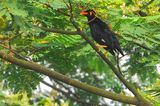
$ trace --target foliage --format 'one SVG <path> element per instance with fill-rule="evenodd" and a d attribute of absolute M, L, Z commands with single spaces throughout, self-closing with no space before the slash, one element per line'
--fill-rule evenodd
<path fill-rule="evenodd" d="M 151 83 L 156 80 L 156 79 L 158 76 L 156 72 L 156 64 L 158 64 L 160 60 L 159 59 L 159 45 L 160 47 L 159 41 L 159 37 L 158 40 L 156 36 L 160 36 L 159 35 L 157 31 L 159 30 L 159 26 L 158 28 L 160 17 L 158 16 L 147 16 L 149 17 L 141 18 L 133 18 L 132 17 L 132 21 L 128 21 L 131 20 L 131 19 L 126 19 L 124 20 L 122 19 L 119 21 L 124 23 L 119 25 L 121 25 L 119 29 L 119 31 L 123 31 L 121 34 L 121 35 L 124 39 L 128 41 L 125 47 L 127 53 L 130 54 L 130 58 L 131 57 L 127 63 L 125 65 L 129 66 L 129 68 L 128 69 L 130 74 L 133 75 L 137 73 L 142 81 L 142 82 L 149 83 L 147 84 Z M 146 53 L 146 49 L 136 46 L 131 45 L 133 42 L 138 43 L 149 48 L 150 48 Z M 149 82 L 145 79 L 147 79 L 151 82 Z M 132 47 L 134 49 L 129 49 Z M 127 30 L 126 28 L 127 26 Z M 155 77 L 156 75 L 157 77 Z M 144 40 L 145 39 L 147 40 Z M 146 81 L 148 82 L 145 82 Z"/>
<path fill-rule="evenodd" d="M 158 79 L 153 85 L 146 87 L 146 92 L 150 94 L 154 97 L 158 99 L 160 98 L 160 84 L 159 86 L 160 82 Z"/>
<path fill-rule="evenodd" d="M 0 100 L 1 106 L 23 106 L 21 105 L 26 106 L 34 106 L 32 105 L 36 106 L 34 105 L 39 106 L 68 106 L 68 102 L 67 101 L 65 102 L 59 102 L 59 103 L 52 99 L 52 97 L 34 97 L 35 100 L 32 99 L 32 97 L 28 98 L 27 93 L 22 93 L 12 94 L 8 95 L 8 94 L 4 92 L 0 92 Z"/>
<path fill-rule="evenodd" d="M 11 94 L 13 95 L 8 95 L 3 92 L 1 92 L 0 102 L 2 106 L 21 106 L 22 103 L 24 106 L 30 106 L 28 100 L 29 102 L 29 99 L 25 93 L 23 94 L 13 94 L 15 95 Z"/>
<path fill-rule="evenodd" d="M 39 83 L 40 80 L 41 82 L 41 77 L 36 73 L 32 71 L 29 71 L 26 69 L 21 68 L 14 65 L 7 65 L 1 64 L 1 67 L 0 74 L 1 72 L 0 76 L 2 81 L 3 79 L 4 83 L 4 88 L 9 89 L 15 93 L 22 92 L 27 92 L 29 97 L 30 95 L 31 97 L 32 91 L 32 90 L 36 89 L 36 87 Z"/>
<path fill-rule="evenodd" d="M 75 31 L 75 29 L 69 21 L 69 17 L 64 15 L 64 13 L 69 14 L 66 4 L 68 4 L 68 0 L 5 0 L 0 2 L 0 49 L 5 50 L 6 54 L 11 52 L 7 48 L 13 49 L 18 54 L 13 54 L 13 56 L 34 61 L 44 65 L 49 68 L 58 71 L 71 77 L 96 86 L 104 88 L 108 88 L 118 93 L 122 92 L 124 88 L 121 85 L 117 80 L 112 72 L 104 62 L 99 58 L 95 52 L 80 36 L 76 35 L 70 36 L 72 35 L 59 34 L 48 32 L 37 27 L 41 26 L 71 31 Z M 160 30 L 160 13 L 159 15 L 160 8 L 160 4 L 159 0 L 154 0 L 152 4 L 147 4 L 149 0 L 101 0 L 72 0 L 74 17 L 77 22 L 89 36 L 89 29 L 85 22 L 87 20 L 78 14 L 82 10 L 81 6 L 87 9 L 93 8 L 97 12 L 97 16 L 106 22 L 112 25 L 112 29 L 118 33 L 122 47 L 125 52 L 129 57 L 125 64 L 123 64 L 125 77 L 126 77 L 133 82 L 135 82 L 131 80 L 133 75 L 138 75 L 140 85 L 149 86 L 156 81 L 159 76 L 156 70 L 156 64 L 159 64 L 160 58 L 159 60 L 160 42 L 159 44 L 160 36 L 159 32 Z M 1 80 L 4 80 L 7 87 L 11 88 L 14 92 L 25 91 L 30 95 L 42 79 L 43 76 L 28 70 L 1 61 L 1 65 L 0 74 Z M 82 91 L 75 89 L 76 93 L 80 94 L 85 99 L 99 101 L 97 96 L 85 93 Z M 115 64 L 114 58 L 109 55 L 108 58 Z M 77 68 L 81 72 L 77 75 Z M 103 78 L 99 77 L 103 76 Z"/>

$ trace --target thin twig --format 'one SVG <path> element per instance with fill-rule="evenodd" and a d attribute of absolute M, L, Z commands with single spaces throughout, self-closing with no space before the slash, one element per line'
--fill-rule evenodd
<path fill-rule="evenodd" d="M 119 52 L 116 57 L 117 67 L 117 68 L 122 76 L 123 76 L 123 74 L 121 70 L 119 60 L 120 62 L 119 54 Z"/>
<path fill-rule="evenodd" d="M 65 0 L 63 0 L 63 1 L 67 7 L 67 8 L 71 8 L 70 7 Z"/>
<path fill-rule="evenodd" d="M 40 3 L 44 5 L 45 5 L 52 10 L 53 13 L 53 9 L 54 10 L 52 6 L 48 3 L 38 2 Z M 62 11 L 60 10 L 62 9 L 58 9 L 57 11 L 62 14 L 66 16 L 70 17 L 70 15 Z"/>
<path fill-rule="evenodd" d="M 76 31 L 67 31 L 59 29 L 52 28 L 40 27 L 39 28 L 45 31 L 57 33 L 69 35 L 78 35 L 78 32 Z M 36 27 L 38 27 L 37 25 Z"/>
<path fill-rule="evenodd" d="M 28 59 L 31 61 L 31 59 L 30 58 L 27 59 L 25 59 L 27 58 L 21 55 L 16 52 L 14 52 L 16 51 L 10 48 L 12 47 L 8 47 L 4 45 L 0 44 L 0 46 L 6 49 L 7 49 L 14 54 L 21 59 L 28 61 Z"/>
<path fill-rule="evenodd" d="M 30 51 L 30 53 L 26 56 L 30 56 L 34 54 L 43 50 L 47 49 L 47 47 L 40 47 L 42 48 L 38 48 Z"/>
<path fill-rule="evenodd" d="M 59 9 L 57 11 L 62 14 L 66 16 L 70 17 L 70 15 L 66 13 Z"/>

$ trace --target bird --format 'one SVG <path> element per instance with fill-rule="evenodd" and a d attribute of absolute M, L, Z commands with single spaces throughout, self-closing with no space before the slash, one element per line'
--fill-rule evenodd
<path fill-rule="evenodd" d="M 116 53 L 120 53 L 123 57 L 124 55 L 124 54 L 120 46 L 120 44 L 116 36 L 116 33 L 115 33 L 110 29 L 109 25 L 104 22 L 99 18 L 96 16 L 96 12 L 94 10 L 90 9 L 89 10 L 83 11 L 80 12 L 81 15 L 86 16 L 88 20 L 87 24 L 89 25 L 91 34 L 93 39 L 98 43 L 98 49 L 103 48 L 108 51 L 109 51 L 114 57 Z"/>

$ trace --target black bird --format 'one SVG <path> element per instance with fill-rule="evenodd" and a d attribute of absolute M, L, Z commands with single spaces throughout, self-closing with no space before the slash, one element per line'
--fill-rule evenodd
<path fill-rule="evenodd" d="M 91 34 L 93 38 L 98 44 L 103 45 L 102 47 L 107 50 L 113 55 L 115 56 L 115 52 L 119 52 L 123 57 L 124 55 L 120 46 L 119 42 L 116 37 L 116 34 L 113 32 L 111 30 L 108 25 L 97 17 L 94 15 L 96 14 L 94 10 L 85 10 L 87 11 L 83 11 L 79 14 L 86 16 L 88 19 L 88 23 L 90 27 Z"/>

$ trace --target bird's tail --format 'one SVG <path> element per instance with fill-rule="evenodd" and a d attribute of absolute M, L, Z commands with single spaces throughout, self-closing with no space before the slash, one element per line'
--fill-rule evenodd
<path fill-rule="evenodd" d="M 119 48 L 118 46 L 117 50 L 123 57 L 124 55 L 124 54 L 120 46 Z"/>

